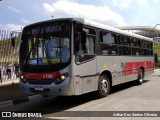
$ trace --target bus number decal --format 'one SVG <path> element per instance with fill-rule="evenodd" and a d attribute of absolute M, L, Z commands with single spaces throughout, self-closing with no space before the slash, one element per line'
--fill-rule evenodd
<path fill-rule="evenodd" d="M 107 64 L 104 64 L 104 70 L 108 69 L 107 68 Z"/>
<path fill-rule="evenodd" d="M 47 74 L 43 75 L 43 78 L 47 78 L 48 79 L 53 78 L 53 75 L 51 74 Z"/>

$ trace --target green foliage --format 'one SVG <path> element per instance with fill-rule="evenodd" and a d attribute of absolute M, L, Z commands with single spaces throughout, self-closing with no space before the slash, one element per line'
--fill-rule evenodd
<path fill-rule="evenodd" d="M 157 53 L 158 56 L 160 56 L 160 42 L 154 42 L 154 53 Z"/>
<path fill-rule="evenodd" d="M 154 42 L 154 48 L 159 48 L 160 50 L 160 42 Z"/>

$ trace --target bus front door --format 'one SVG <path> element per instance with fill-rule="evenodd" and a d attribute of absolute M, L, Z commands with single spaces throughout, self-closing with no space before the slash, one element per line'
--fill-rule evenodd
<path fill-rule="evenodd" d="M 83 62 L 85 63 L 79 65 L 79 69 L 80 77 L 81 81 L 83 81 L 82 89 L 82 93 L 85 93 L 93 91 L 97 89 L 96 82 L 97 82 L 96 79 L 97 75 L 96 72 L 97 74 L 96 65 L 96 58 L 94 58 L 86 62 Z"/>

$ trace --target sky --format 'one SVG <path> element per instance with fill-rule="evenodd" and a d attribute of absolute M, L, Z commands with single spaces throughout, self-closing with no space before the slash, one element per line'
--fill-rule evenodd
<path fill-rule="evenodd" d="M 53 15 L 53 19 L 67 17 L 71 18 L 69 17 L 87 18 L 94 21 L 98 22 L 115 27 L 126 26 L 153 26 L 153 28 L 156 24 L 160 24 L 160 9 L 159 11 L 160 0 L 3 0 L 1 1 L 0 2 L 0 29 L 19 30 L 23 29 L 24 26 L 37 22 L 52 19 Z"/>

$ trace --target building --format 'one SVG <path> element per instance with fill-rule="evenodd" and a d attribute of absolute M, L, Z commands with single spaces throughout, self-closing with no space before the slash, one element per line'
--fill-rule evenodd
<path fill-rule="evenodd" d="M 117 28 L 128 31 L 129 32 L 130 32 L 144 36 L 151 38 L 153 38 L 153 40 L 160 42 L 160 28 L 159 28 L 155 26 L 156 27 L 152 26 L 127 26 L 123 27 L 117 27 Z"/>

